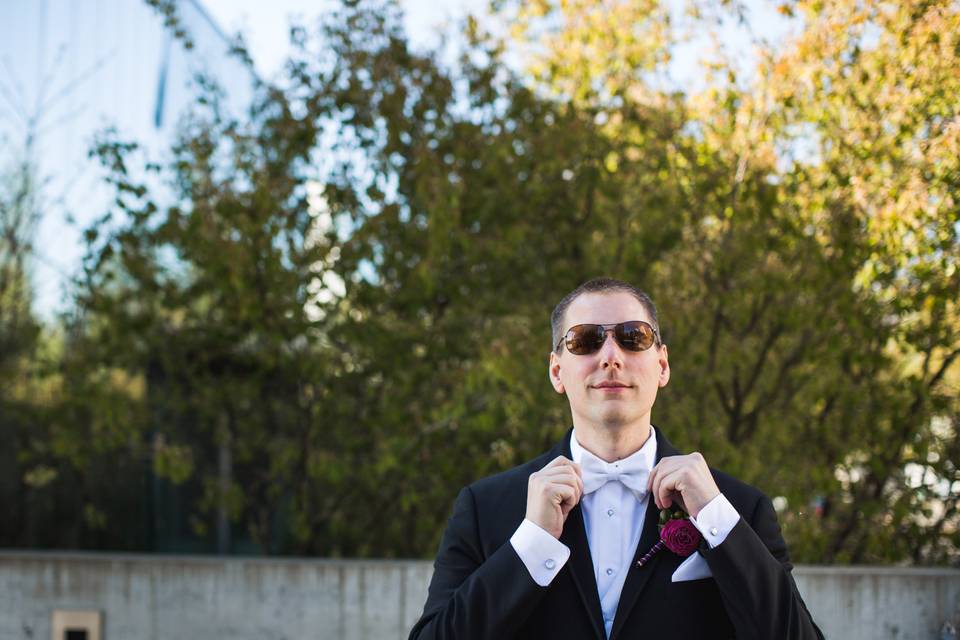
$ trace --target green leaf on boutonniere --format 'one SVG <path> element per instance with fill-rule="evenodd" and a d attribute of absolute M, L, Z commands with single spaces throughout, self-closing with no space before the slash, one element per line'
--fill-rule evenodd
<path fill-rule="evenodd" d="M 663 526 L 670 520 L 687 518 L 687 515 L 677 503 L 673 503 L 671 506 L 660 510 L 659 519 L 659 526 Z"/>

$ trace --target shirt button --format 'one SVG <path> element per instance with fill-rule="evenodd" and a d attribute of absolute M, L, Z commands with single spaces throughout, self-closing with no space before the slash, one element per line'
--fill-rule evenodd
<path fill-rule="evenodd" d="M 613 510 L 612 508 L 607 510 L 607 515 L 612 517 L 615 513 L 614 508 Z"/>
<path fill-rule="evenodd" d="M 556 564 L 555 560 L 553 559 L 547 559 L 544 563 L 545 568 L 549 570 L 553 570 L 555 568 Z"/>
<path fill-rule="evenodd" d="M 613 575 L 614 571 L 612 568 L 608 568 L 607 570 L 606 568 L 606 573 L 609 577 L 609 575 Z"/>
<path fill-rule="evenodd" d="M 711 529 L 710 527 L 709 533 L 713 536 L 717 536 L 718 534 L 718 530 L 716 527 L 712 527 Z"/>

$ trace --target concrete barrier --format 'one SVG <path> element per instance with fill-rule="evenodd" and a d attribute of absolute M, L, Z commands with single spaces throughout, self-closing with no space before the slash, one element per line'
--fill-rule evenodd
<path fill-rule="evenodd" d="M 429 562 L 418 561 L 293 559 L 141 555 L 84 553 L 0 552 L 0 640 L 50 639 L 53 610 L 101 610 L 105 640 L 264 639 L 347 639 L 366 640 L 403 639 L 421 612 L 432 568 Z M 960 623 L 960 569 L 947 569 L 801 566 L 795 569 L 796 581 L 811 611 L 827 638 L 850 640 L 939 640 L 943 622 Z"/>

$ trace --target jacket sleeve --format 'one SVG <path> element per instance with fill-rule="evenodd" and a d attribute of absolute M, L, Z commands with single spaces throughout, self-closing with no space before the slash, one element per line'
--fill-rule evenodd
<path fill-rule="evenodd" d="M 701 549 L 716 580 L 726 611 L 735 628 L 738 640 L 750 639 L 823 640 L 823 635 L 814 622 L 801 597 L 791 574 L 792 567 L 772 503 L 764 494 L 758 501 L 748 522 L 743 516 L 724 541 L 718 547 Z"/>
<path fill-rule="evenodd" d="M 546 588 L 538 586 L 508 540 L 487 557 L 481 544 L 475 496 L 467 486 L 459 493 L 439 548 L 423 614 L 410 633 L 409 640 L 501 640 L 514 637 L 530 613 L 546 592 Z"/>

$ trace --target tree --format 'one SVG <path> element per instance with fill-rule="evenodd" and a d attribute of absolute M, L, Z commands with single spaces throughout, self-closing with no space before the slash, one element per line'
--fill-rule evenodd
<path fill-rule="evenodd" d="M 875 328 L 863 358 L 840 369 L 856 382 L 858 392 L 844 413 L 857 412 L 869 436 L 851 444 L 836 469 L 840 488 L 833 490 L 834 507 L 828 557 L 855 561 L 909 558 L 916 562 L 955 558 L 958 538 L 957 492 L 958 414 L 960 395 L 955 381 L 960 345 L 960 318 L 956 302 L 960 288 L 958 225 L 958 109 L 953 97 L 960 88 L 957 29 L 960 24 L 960 9 L 950 2 L 884 4 L 841 2 L 828 5 L 797 4 L 808 26 L 793 46 L 768 61 L 766 87 L 773 102 L 784 106 L 770 115 L 784 141 L 794 131 L 807 130 L 815 158 L 794 169 L 791 198 L 817 229 L 833 226 L 828 220 L 838 218 L 860 247 L 849 287 L 876 311 Z M 816 234 L 826 252 L 839 244 L 827 235 Z"/>
<path fill-rule="evenodd" d="M 0 437 L 2 441 L 4 475 L 0 479 L 0 490 L 11 506 L 11 530 L 24 523 L 27 500 L 21 499 L 24 493 L 29 495 L 51 481 L 50 469 L 45 467 L 33 468 L 30 473 L 24 463 L 30 440 L 30 427 L 38 415 L 37 407 L 31 400 L 31 392 L 37 388 L 35 359 L 38 355 L 40 326 L 32 312 L 32 291 L 29 280 L 29 268 L 35 227 L 39 216 L 39 181 L 33 155 L 33 135 L 28 131 L 20 144 L 11 144 L 12 153 L 0 170 Z"/>

